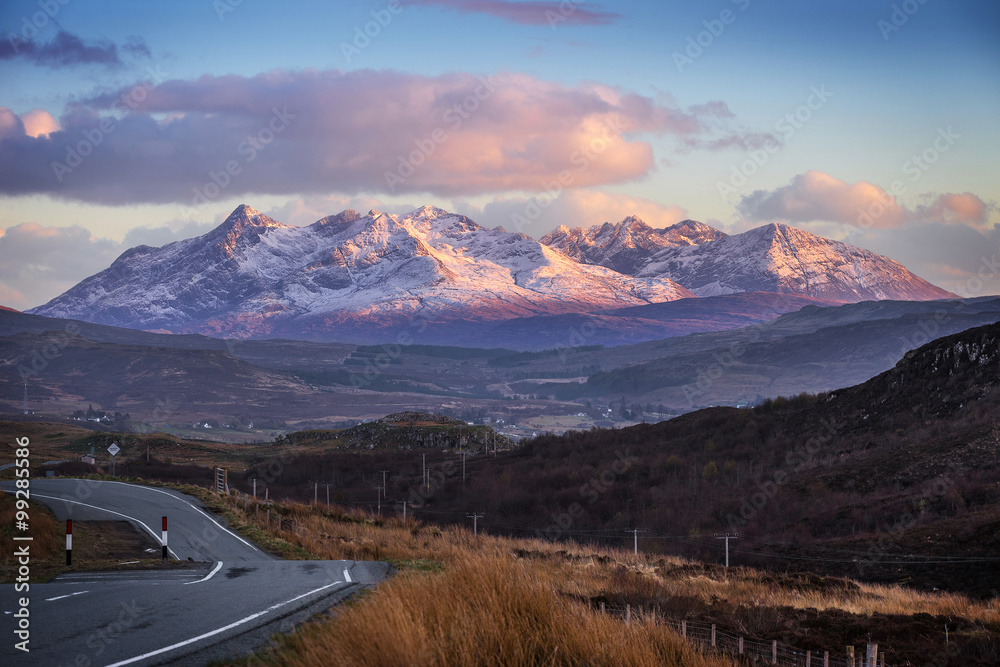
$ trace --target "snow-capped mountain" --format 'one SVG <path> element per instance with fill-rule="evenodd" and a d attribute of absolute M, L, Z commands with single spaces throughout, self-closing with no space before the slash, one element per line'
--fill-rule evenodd
<path fill-rule="evenodd" d="M 302 228 L 282 224 L 243 204 L 218 227 L 205 235 L 154 248 L 140 245 L 125 252 L 107 269 L 85 280 L 31 313 L 134 328 L 224 334 L 228 336 L 303 335 L 319 338 L 336 338 L 338 325 L 363 321 L 367 327 L 408 326 L 418 321 L 499 320 L 528 316 L 590 311 L 668 301 L 694 295 L 666 278 L 635 278 L 604 267 L 578 263 L 558 251 L 521 234 L 486 229 L 467 218 L 428 206 L 400 216 L 374 211 L 362 216 L 350 209 Z"/>
<path fill-rule="evenodd" d="M 895 261 L 864 249 L 828 239 L 782 224 L 772 223 L 743 233 L 693 246 L 665 248 L 653 254 L 634 275 L 672 279 L 700 296 L 759 291 L 796 294 L 842 302 L 856 302 L 868 300 L 928 300 L 950 298 L 956 296 L 920 278 Z"/>
<path fill-rule="evenodd" d="M 652 228 L 636 216 L 631 216 L 615 224 L 607 222 L 600 226 L 586 228 L 561 226 L 541 238 L 541 243 L 556 248 L 572 258 L 584 263 L 604 266 L 625 274 L 634 274 L 643 267 L 653 253 L 663 248 L 694 245 L 727 237 L 725 233 L 697 221 L 685 220 L 663 229 Z"/>

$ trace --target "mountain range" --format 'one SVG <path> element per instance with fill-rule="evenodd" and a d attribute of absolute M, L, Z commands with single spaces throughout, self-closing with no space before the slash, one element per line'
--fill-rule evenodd
<path fill-rule="evenodd" d="M 540 241 L 499 228 L 488 229 L 465 217 L 426 205 L 402 216 L 371 210 L 364 216 L 350 209 L 300 228 L 283 224 L 243 204 L 211 232 L 156 248 L 141 245 L 127 250 L 108 268 L 29 313 L 145 330 L 255 338 L 279 336 L 317 340 L 385 341 L 408 331 L 409 341 L 483 345 L 463 338 L 492 325 L 555 317 L 550 327 L 567 331 L 559 317 L 576 317 L 707 296 L 761 292 L 771 294 L 751 307 L 743 324 L 799 308 L 789 304 L 788 295 L 807 298 L 820 305 L 876 299 L 931 300 L 955 296 L 924 281 L 893 260 L 783 225 L 769 225 L 732 236 L 691 220 L 657 231 L 634 217 L 587 230 L 560 228 Z M 715 328 L 709 315 L 704 329 L 694 322 L 678 331 L 643 330 L 622 343 Z M 513 326 L 518 337 L 527 327 Z"/>
<path fill-rule="evenodd" d="M 615 225 L 608 223 L 588 230 L 560 227 L 541 239 L 543 243 L 559 249 L 580 261 L 605 266 L 626 274 L 641 277 L 674 280 L 701 297 L 753 291 L 794 294 L 842 302 L 889 299 L 902 300 L 929 300 L 951 298 L 956 296 L 916 276 L 899 263 L 873 252 L 821 237 L 784 224 L 773 223 L 730 236 L 701 223 L 687 220 L 661 230 L 653 229 L 633 216 Z"/>

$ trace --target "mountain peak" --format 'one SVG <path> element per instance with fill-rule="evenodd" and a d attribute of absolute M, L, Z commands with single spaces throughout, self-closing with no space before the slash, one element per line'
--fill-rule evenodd
<path fill-rule="evenodd" d="M 247 204 L 240 204 L 225 220 L 209 234 L 214 235 L 218 233 L 233 234 L 240 234 L 247 230 L 260 230 L 270 228 L 286 228 L 290 226 L 272 219 Z"/>

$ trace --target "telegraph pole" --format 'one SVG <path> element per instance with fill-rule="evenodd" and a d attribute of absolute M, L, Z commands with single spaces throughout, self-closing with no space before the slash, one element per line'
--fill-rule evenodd
<path fill-rule="evenodd" d="M 636 555 L 638 554 L 637 545 L 637 536 L 638 532 L 646 532 L 645 530 L 633 529 L 625 529 L 625 532 L 633 532 L 634 542 L 634 554 Z"/>
<path fill-rule="evenodd" d="M 24 384 L 24 399 L 23 414 L 28 416 L 29 412 L 28 410 L 27 391 L 27 382 L 25 379 Z"/>
<path fill-rule="evenodd" d="M 729 566 L 729 539 L 738 539 L 739 535 L 737 534 L 739 533 L 733 534 L 726 533 L 725 535 L 721 536 L 717 534 L 715 535 L 715 539 L 725 539 L 725 567 L 728 568 Z"/>
<path fill-rule="evenodd" d="M 381 504 L 382 492 L 384 489 L 384 487 L 379 486 L 375 486 L 377 487 L 373 487 L 377 490 L 378 494 L 378 513 L 380 516 L 381 512 Z"/>
<path fill-rule="evenodd" d="M 466 454 L 463 450 L 462 454 L 463 474 L 463 485 L 465 484 L 466 480 Z"/>
<path fill-rule="evenodd" d="M 474 522 L 474 536 L 477 536 L 477 522 L 478 518 L 483 518 L 484 515 L 480 514 L 474 514 L 476 513 L 468 515 L 467 514 L 467 518 L 472 518 Z"/>
<path fill-rule="evenodd" d="M 425 488 L 429 485 L 427 481 L 426 455 L 426 453 L 422 453 L 423 461 L 423 468 L 422 475 L 425 486 Z"/>

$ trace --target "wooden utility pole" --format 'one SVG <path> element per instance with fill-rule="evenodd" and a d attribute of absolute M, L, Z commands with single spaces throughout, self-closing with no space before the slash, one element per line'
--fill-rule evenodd
<path fill-rule="evenodd" d="M 477 536 L 477 522 L 478 518 L 481 518 L 485 515 L 477 514 L 473 514 L 467 515 L 468 518 L 472 518 L 474 522 L 474 536 Z"/>
<path fill-rule="evenodd" d="M 645 530 L 631 529 L 625 529 L 625 532 L 633 532 L 634 542 L 634 553 L 636 556 L 638 552 L 637 549 L 637 536 L 638 532 L 646 532 Z"/>
<path fill-rule="evenodd" d="M 463 450 L 462 454 L 463 474 L 463 485 L 465 484 L 466 480 L 466 454 Z"/>
<path fill-rule="evenodd" d="M 379 516 L 381 513 L 381 505 L 382 493 L 385 487 L 377 486 L 373 487 L 378 491 L 378 503 L 377 507 Z"/>
<path fill-rule="evenodd" d="M 729 566 L 729 539 L 738 539 L 739 535 L 737 534 L 739 533 L 733 534 L 726 533 L 725 535 L 721 536 L 717 534 L 715 536 L 716 539 L 725 539 L 725 567 L 728 568 Z"/>

